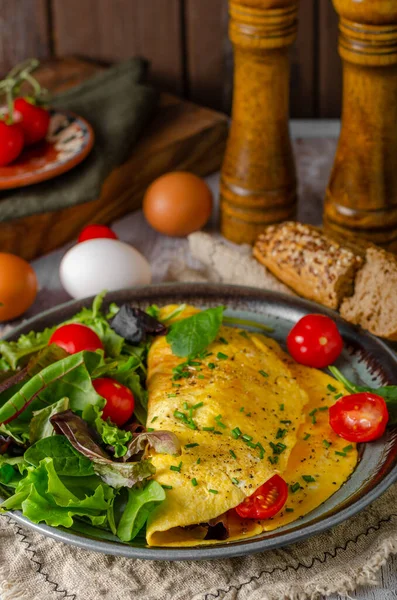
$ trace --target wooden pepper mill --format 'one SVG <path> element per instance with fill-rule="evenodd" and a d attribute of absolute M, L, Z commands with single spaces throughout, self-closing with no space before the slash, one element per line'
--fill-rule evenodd
<path fill-rule="evenodd" d="M 289 48 L 296 37 L 298 0 L 229 0 L 230 25 L 229 34 L 234 47 L 234 81 L 232 122 L 221 174 L 221 232 L 228 239 L 238 243 L 252 243 L 266 225 L 294 217 L 296 206 L 296 175 L 288 128 L 289 108 L 289 75 L 290 71 Z"/>
<path fill-rule="evenodd" d="M 342 126 L 335 161 L 326 194 L 324 214 L 324 227 L 347 236 L 358 235 L 397 252 L 397 0 L 332 0 L 340 18 L 339 52 L 343 62 L 343 93 Z"/>

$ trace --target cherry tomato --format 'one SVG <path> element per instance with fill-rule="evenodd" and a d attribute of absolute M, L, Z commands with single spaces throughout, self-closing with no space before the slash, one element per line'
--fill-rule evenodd
<path fill-rule="evenodd" d="M 56 329 L 49 340 L 49 344 L 56 344 L 70 354 L 74 354 L 84 350 L 93 351 L 104 348 L 102 343 L 99 337 L 93 330 L 86 326 L 81 324 L 67 324 Z"/>
<path fill-rule="evenodd" d="M 25 141 L 25 145 L 30 145 L 38 142 L 42 140 L 46 137 L 48 131 L 50 120 L 50 113 L 45 109 L 33 104 L 24 98 L 17 98 L 14 102 L 14 110 L 21 115 L 21 119 L 19 123 L 23 129 Z M 20 115 L 16 115 L 17 119 Z"/>
<path fill-rule="evenodd" d="M 109 418 L 114 423 L 120 427 L 126 423 L 131 417 L 133 413 L 135 404 L 134 397 L 131 391 L 125 386 L 113 379 L 109 378 L 99 378 L 94 380 L 93 381 L 93 385 L 98 394 L 106 400 L 106 404 L 103 411 L 102 418 L 105 420 Z"/>
<path fill-rule="evenodd" d="M 24 144 L 24 135 L 22 127 L 19 123 L 8 124 L 4 121 L 0 121 L 0 166 L 5 166 L 11 163 L 21 154 Z"/>
<path fill-rule="evenodd" d="M 104 238 L 114 239 L 118 239 L 118 237 L 110 228 L 105 225 L 95 224 L 84 227 L 78 237 L 78 243 L 80 243 L 91 239 Z"/>
<path fill-rule="evenodd" d="M 316 368 L 323 368 L 333 363 L 338 357 L 342 351 L 343 347 L 343 341 L 334 321 L 326 316 L 318 314 L 309 314 L 300 319 L 290 331 L 287 338 L 287 346 L 290 354 L 296 361 L 304 365 Z"/>
<path fill-rule="evenodd" d="M 349 395 L 342 398 L 329 408 L 329 421 L 332 428 L 339 436 L 348 441 L 355 442 L 366 442 L 374 440 L 382 436 L 385 431 L 389 416 L 387 406 L 384 399 L 382 397 L 372 393 L 363 392 Z"/>
<path fill-rule="evenodd" d="M 252 495 L 248 497 L 239 505 L 235 509 L 238 515 L 243 518 L 258 519 L 266 519 L 272 517 L 278 513 L 286 503 L 288 495 L 288 487 L 285 481 L 279 475 L 275 475 L 256 490 Z"/>

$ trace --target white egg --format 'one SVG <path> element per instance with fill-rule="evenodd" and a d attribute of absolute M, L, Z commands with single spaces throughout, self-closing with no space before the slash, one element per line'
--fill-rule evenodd
<path fill-rule="evenodd" d="M 96 294 L 105 289 L 111 291 L 127 288 L 139 285 L 145 285 L 151 283 L 151 269 L 147 259 L 131 246 L 118 240 L 101 238 L 89 240 L 74 246 L 63 257 L 60 267 L 60 276 L 61 282 L 66 291 L 74 298 L 82 298 Z"/>

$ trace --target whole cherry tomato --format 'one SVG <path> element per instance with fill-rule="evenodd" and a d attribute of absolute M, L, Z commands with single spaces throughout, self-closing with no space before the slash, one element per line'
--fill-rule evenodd
<path fill-rule="evenodd" d="M 49 344 L 56 344 L 70 354 L 74 354 L 84 350 L 89 351 L 94 351 L 104 348 L 102 343 L 99 337 L 93 330 L 86 326 L 81 324 L 66 324 L 56 329 L 49 340 Z"/>
<path fill-rule="evenodd" d="M 0 121 L 0 166 L 5 166 L 11 163 L 21 154 L 24 144 L 24 131 L 19 123 L 8 124 L 4 121 Z"/>
<path fill-rule="evenodd" d="M 48 131 L 50 120 L 50 113 L 45 109 L 33 104 L 24 98 L 17 98 L 14 102 L 14 110 L 21 114 L 21 119 L 19 123 L 23 130 L 25 139 L 25 145 L 29 145 L 34 144 L 42 140 L 46 137 Z M 17 119 L 20 115 L 16 115 Z"/>
<path fill-rule="evenodd" d="M 78 243 L 80 243 L 91 239 L 104 238 L 114 239 L 118 239 L 118 236 L 110 228 L 105 225 L 97 224 L 87 225 L 87 226 L 83 228 L 78 237 Z"/>
<path fill-rule="evenodd" d="M 106 404 L 103 410 L 102 418 L 105 420 L 109 418 L 114 423 L 120 427 L 126 423 L 131 417 L 133 413 L 135 404 L 134 397 L 130 389 L 111 378 L 104 377 L 93 380 L 93 385 L 97 393 L 106 400 Z"/>
<path fill-rule="evenodd" d="M 366 442 L 374 440 L 382 436 L 385 431 L 389 416 L 387 406 L 384 399 L 382 397 L 372 393 L 363 392 L 345 396 L 337 401 L 334 405 L 329 408 L 329 421 L 332 428 L 339 436 L 348 441 L 355 442 Z"/>
<path fill-rule="evenodd" d="M 300 319 L 294 326 L 289 333 L 287 339 L 287 344 L 288 350 L 292 357 L 298 362 L 304 365 L 316 368 L 323 368 L 333 363 L 341 353 L 343 348 L 343 341 L 341 336 L 334 321 L 326 316 L 318 314 L 309 314 Z"/>
<path fill-rule="evenodd" d="M 256 519 L 266 519 L 274 516 L 281 510 L 287 501 L 288 493 L 288 487 L 285 481 L 279 475 L 275 475 L 266 482 L 255 491 L 252 495 L 248 497 L 239 505 L 235 509 L 238 515 L 243 518 Z"/>

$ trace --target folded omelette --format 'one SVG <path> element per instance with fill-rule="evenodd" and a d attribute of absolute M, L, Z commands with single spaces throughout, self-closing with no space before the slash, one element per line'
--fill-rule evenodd
<path fill-rule="evenodd" d="M 340 384 L 320 371 L 296 364 L 275 342 L 266 336 L 231 327 L 221 327 L 216 339 L 201 357 L 188 361 L 173 355 L 165 337 L 156 338 L 149 351 L 147 384 L 149 397 L 147 427 L 175 432 L 181 443 L 183 453 L 179 456 L 152 453 L 152 461 L 156 469 L 155 479 L 166 489 L 166 500 L 151 514 L 147 527 L 147 543 L 156 546 L 187 546 L 246 538 L 286 524 L 313 510 L 339 488 L 353 471 L 357 461 L 357 453 L 354 444 L 346 450 L 346 442 L 337 436 L 329 426 L 327 409 L 345 390 Z M 281 475 L 290 486 L 288 500 L 281 512 L 270 520 L 241 519 L 233 509 L 275 474 Z M 177 318 L 186 318 L 199 310 L 188 306 Z M 162 308 L 161 319 L 174 312 L 175 305 Z M 181 370 L 188 373 L 187 377 L 178 377 Z"/>

